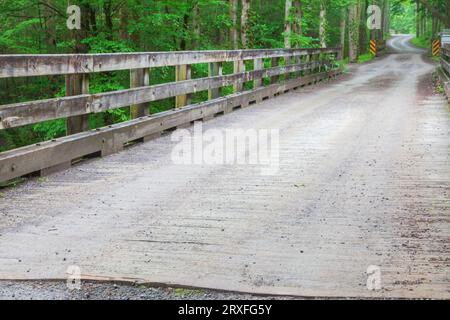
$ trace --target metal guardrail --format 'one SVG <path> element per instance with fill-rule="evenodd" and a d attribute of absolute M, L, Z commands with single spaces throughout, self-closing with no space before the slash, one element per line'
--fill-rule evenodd
<path fill-rule="evenodd" d="M 443 72 L 447 75 L 446 76 L 447 80 L 450 79 L 450 44 L 445 44 L 441 49 L 441 64 Z M 443 87 L 448 99 L 449 99 L 450 102 L 450 81 L 443 81 Z"/>
<path fill-rule="evenodd" d="M 0 153 L 0 182 L 35 172 L 45 173 L 70 166 L 72 160 L 96 153 L 106 155 L 122 150 L 125 144 L 138 140 L 146 140 L 164 131 L 198 120 L 206 120 L 216 115 L 233 111 L 237 107 L 242 107 L 297 87 L 310 84 L 335 76 L 341 72 L 334 68 L 340 49 L 284 49 L 217 51 L 130 53 L 122 54 L 50 55 L 0 55 L 0 78 L 7 78 L 64 75 L 66 79 L 66 97 L 11 104 L 0 106 L 0 130 L 63 118 L 67 118 L 67 136 L 38 144 Z M 90 73 L 107 72 L 130 69 L 130 89 L 96 94 L 89 94 L 89 77 Z M 133 120 L 89 131 L 88 114 L 129 106 Z M 149 68 L 176 66 L 176 82 L 153 85 L 149 85 Z M 150 115 L 148 102 L 176 97 L 176 108 L 166 112 Z M 209 76 L 204 78 L 191 79 L 191 64 L 209 64 Z M 194 105 L 190 104 L 190 94 L 208 90 L 208 101 Z M 234 70 L 232 74 L 223 75 L 223 62 L 233 62 Z M 233 95 L 222 97 L 220 89 L 226 86 L 234 86 Z M 253 59 L 253 70 L 245 71 L 245 62 Z M 244 82 L 253 81 L 253 89 L 244 91 Z M 271 68 L 264 68 L 264 59 L 271 59 Z M 264 85 L 263 78 L 271 78 L 270 85 Z M 280 58 L 284 59 L 284 64 L 280 65 Z M 284 75 L 284 80 L 280 82 L 280 75 Z"/>

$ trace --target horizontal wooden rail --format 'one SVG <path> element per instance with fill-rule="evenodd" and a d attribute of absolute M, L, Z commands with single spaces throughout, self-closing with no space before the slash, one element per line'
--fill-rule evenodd
<path fill-rule="evenodd" d="M 249 50 L 215 51 L 201 51 L 130 53 L 96 54 L 40 55 L 0 55 L 0 78 L 23 77 L 53 75 L 80 74 L 159 67 L 185 65 L 205 63 L 239 61 L 266 58 L 304 56 L 325 53 L 336 53 L 338 49 L 321 48 L 317 49 L 271 49 Z"/>
<path fill-rule="evenodd" d="M 211 118 L 218 114 L 229 113 L 237 107 L 242 107 L 256 101 L 260 101 L 299 87 L 332 78 L 340 74 L 341 70 L 333 70 L 326 72 L 318 73 L 280 83 L 274 84 L 267 87 L 261 87 L 251 91 L 246 91 L 179 109 L 167 111 L 151 116 L 147 116 L 98 129 L 92 130 L 61 138 L 5 152 L 0 153 L 0 181 L 7 181 L 30 173 L 43 171 L 43 169 L 68 164 L 73 160 L 84 156 L 98 153 L 104 156 L 122 150 L 127 143 L 141 139 L 145 141 L 146 137 L 152 137 L 162 132 L 193 121 Z"/>
<path fill-rule="evenodd" d="M 0 78 L 65 75 L 66 97 L 10 104 L 0 106 L 0 130 L 38 123 L 45 121 L 66 118 L 66 137 L 0 153 L 0 182 L 35 172 L 44 174 L 70 166 L 72 161 L 94 153 L 99 153 L 104 156 L 122 150 L 125 144 L 141 139 L 145 140 L 164 131 L 188 124 L 197 120 L 206 120 L 218 114 L 231 112 L 237 107 L 246 107 L 252 102 L 257 102 L 294 88 L 333 77 L 340 73 L 335 63 L 341 49 L 273 49 L 269 50 L 253 50 L 104 54 L 70 55 L 0 55 Z M 94 94 L 89 93 L 90 73 L 119 70 L 130 70 L 130 89 Z M 88 115 L 122 107 L 129 107 L 132 120 L 89 131 Z M 151 67 L 175 66 L 176 82 L 150 85 Z M 176 97 L 176 109 L 149 116 L 149 102 Z M 208 63 L 209 77 L 192 79 L 191 64 Z M 207 90 L 209 101 L 190 106 L 191 94 Z M 223 75 L 223 62 L 234 62 L 234 73 Z M 233 94 L 221 98 L 221 87 L 233 86 Z M 253 60 L 253 70 L 246 71 L 245 60 Z M 253 89 L 245 91 L 246 82 L 253 82 Z M 265 69 L 264 58 L 270 59 L 271 67 Z M 270 85 L 263 82 L 265 78 L 270 80 Z"/>
<path fill-rule="evenodd" d="M 228 75 L 197 79 L 136 88 L 99 94 L 88 95 L 88 94 L 8 105 L 0 106 L 0 129 L 16 127 L 54 119 L 63 118 L 92 113 L 97 113 L 112 109 L 154 101 L 165 99 L 171 97 L 232 85 L 237 83 L 241 83 L 288 73 L 314 69 L 320 67 L 330 67 L 328 60 L 323 62 L 316 62 L 263 69 Z"/>

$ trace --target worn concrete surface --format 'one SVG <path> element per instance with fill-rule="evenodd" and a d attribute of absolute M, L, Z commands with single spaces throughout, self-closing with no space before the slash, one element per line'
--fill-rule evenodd
<path fill-rule="evenodd" d="M 84 278 L 110 280 L 128 280 L 265 294 L 322 297 L 449 298 L 450 180 L 450 120 L 447 102 L 439 95 L 434 94 L 430 82 L 433 66 L 425 61 L 419 52 L 411 52 L 405 36 L 390 40 L 390 45 L 407 53 L 392 54 L 368 64 L 355 67 L 342 80 L 298 90 L 205 123 L 203 128 L 269 128 L 280 129 L 280 172 L 274 176 L 262 176 L 259 166 L 181 166 L 173 164 L 170 157 L 174 143 L 166 136 L 103 159 L 90 161 L 45 179 L 30 181 L 13 189 L 3 190 L 0 201 L 0 279 L 65 279 L 67 266 L 74 265 L 81 267 Z M 381 267 L 382 290 L 374 292 L 366 290 L 367 269 L 371 264 Z"/>

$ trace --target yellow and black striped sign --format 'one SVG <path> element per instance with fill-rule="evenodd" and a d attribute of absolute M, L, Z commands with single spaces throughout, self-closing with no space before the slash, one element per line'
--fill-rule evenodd
<path fill-rule="evenodd" d="M 370 51 L 372 55 L 376 56 L 377 54 L 377 41 L 375 40 L 371 40 L 370 43 Z"/>
<path fill-rule="evenodd" d="M 434 39 L 432 43 L 432 55 L 435 56 L 439 56 L 441 52 L 441 44 L 440 39 Z"/>

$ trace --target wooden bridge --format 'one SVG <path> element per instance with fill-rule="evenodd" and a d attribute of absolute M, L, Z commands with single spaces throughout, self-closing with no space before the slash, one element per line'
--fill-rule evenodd
<path fill-rule="evenodd" d="M 0 56 L 0 78 L 65 75 L 67 97 L 0 106 L 0 129 L 12 128 L 66 117 L 68 136 L 0 153 L 0 182 L 34 173 L 45 174 L 64 168 L 68 169 L 41 179 L 32 178 L 15 187 L 2 189 L 0 195 L 0 280 L 66 280 L 68 266 L 79 266 L 83 279 L 134 281 L 158 285 L 216 289 L 263 294 L 320 297 L 449 298 L 450 122 L 446 98 L 434 92 L 432 82 L 435 65 L 409 44 L 410 37 L 400 36 L 388 40 L 389 54 L 363 65 L 352 65 L 342 76 L 337 64 L 338 49 L 260 50 L 46 56 Z M 230 128 L 245 129 L 279 128 L 279 173 L 272 176 L 261 175 L 258 167 L 243 165 L 180 165 L 172 162 L 171 153 L 175 144 L 165 132 L 182 127 L 192 132 L 191 122 L 203 120 L 203 129 L 223 132 Z M 89 94 L 89 74 L 131 69 L 131 89 L 97 94 Z M 130 106 L 133 120 L 89 131 L 86 115 Z M 176 66 L 177 82 L 150 85 L 151 68 Z M 148 115 L 150 102 L 176 96 L 176 109 Z M 209 63 L 208 78 L 191 79 L 190 65 Z M 369 291 L 373 268 L 380 270 L 381 290 Z M 207 90 L 209 100 L 191 105 L 189 94 Z M 234 64 L 234 74 L 223 74 L 223 62 Z M 233 85 L 233 93 L 225 97 L 220 88 Z M 443 69 L 449 70 L 448 47 L 442 62 Z M 106 156 L 93 160 L 92 155 Z"/>
<path fill-rule="evenodd" d="M 139 53 L 121 54 L 56 55 L 18 55 L 0 56 L 0 78 L 65 75 L 67 97 L 0 106 L 0 129 L 17 127 L 55 119 L 67 118 L 67 137 L 0 154 L 0 182 L 36 172 L 43 174 L 70 167 L 72 161 L 93 154 L 108 155 L 123 150 L 124 145 L 137 140 L 145 141 L 165 131 L 185 125 L 197 120 L 205 120 L 263 100 L 285 92 L 337 76 L 340 72 L 336 65 L 339 49 L 312 49 L 292 50 L 253 50 Z M 131 89 L 97 94 L 89 94 L 89 74 L 113 71 L 130 70 Z M 88 114 L 129 106 L 134 120 L 89 131 Z M 176 66 L 176 82 L 150 86 L 149 81 L 150 68 Z M 160 100 L 176 96 L 176 110 L 150 115 L 148 102 Z M 209 63 L 209 78 L 191 79 L 191 65 Z M 189 94 L 209 90 L 209 100 L 200 104 L 190 105 Z M 222 62 L 234 62 L 234 74 L 223 75 Z M 222 97 L 219 88 L 234 85 L 234 95 Z M 254 81 L 253 90 L 243 92 L 243 83 Z M 253 70 L 245 72 L 245 61 L 253 61 Z M 264 59 L 271 59 L 271 68 L 264 68 Z M 270 85 L 263 86 L 263 78 L 271 78 Z M 279 82 L 280 75 L 285 75 L 285 81 Z M 282 58 L 284 66 L 278 65 Z"/>

